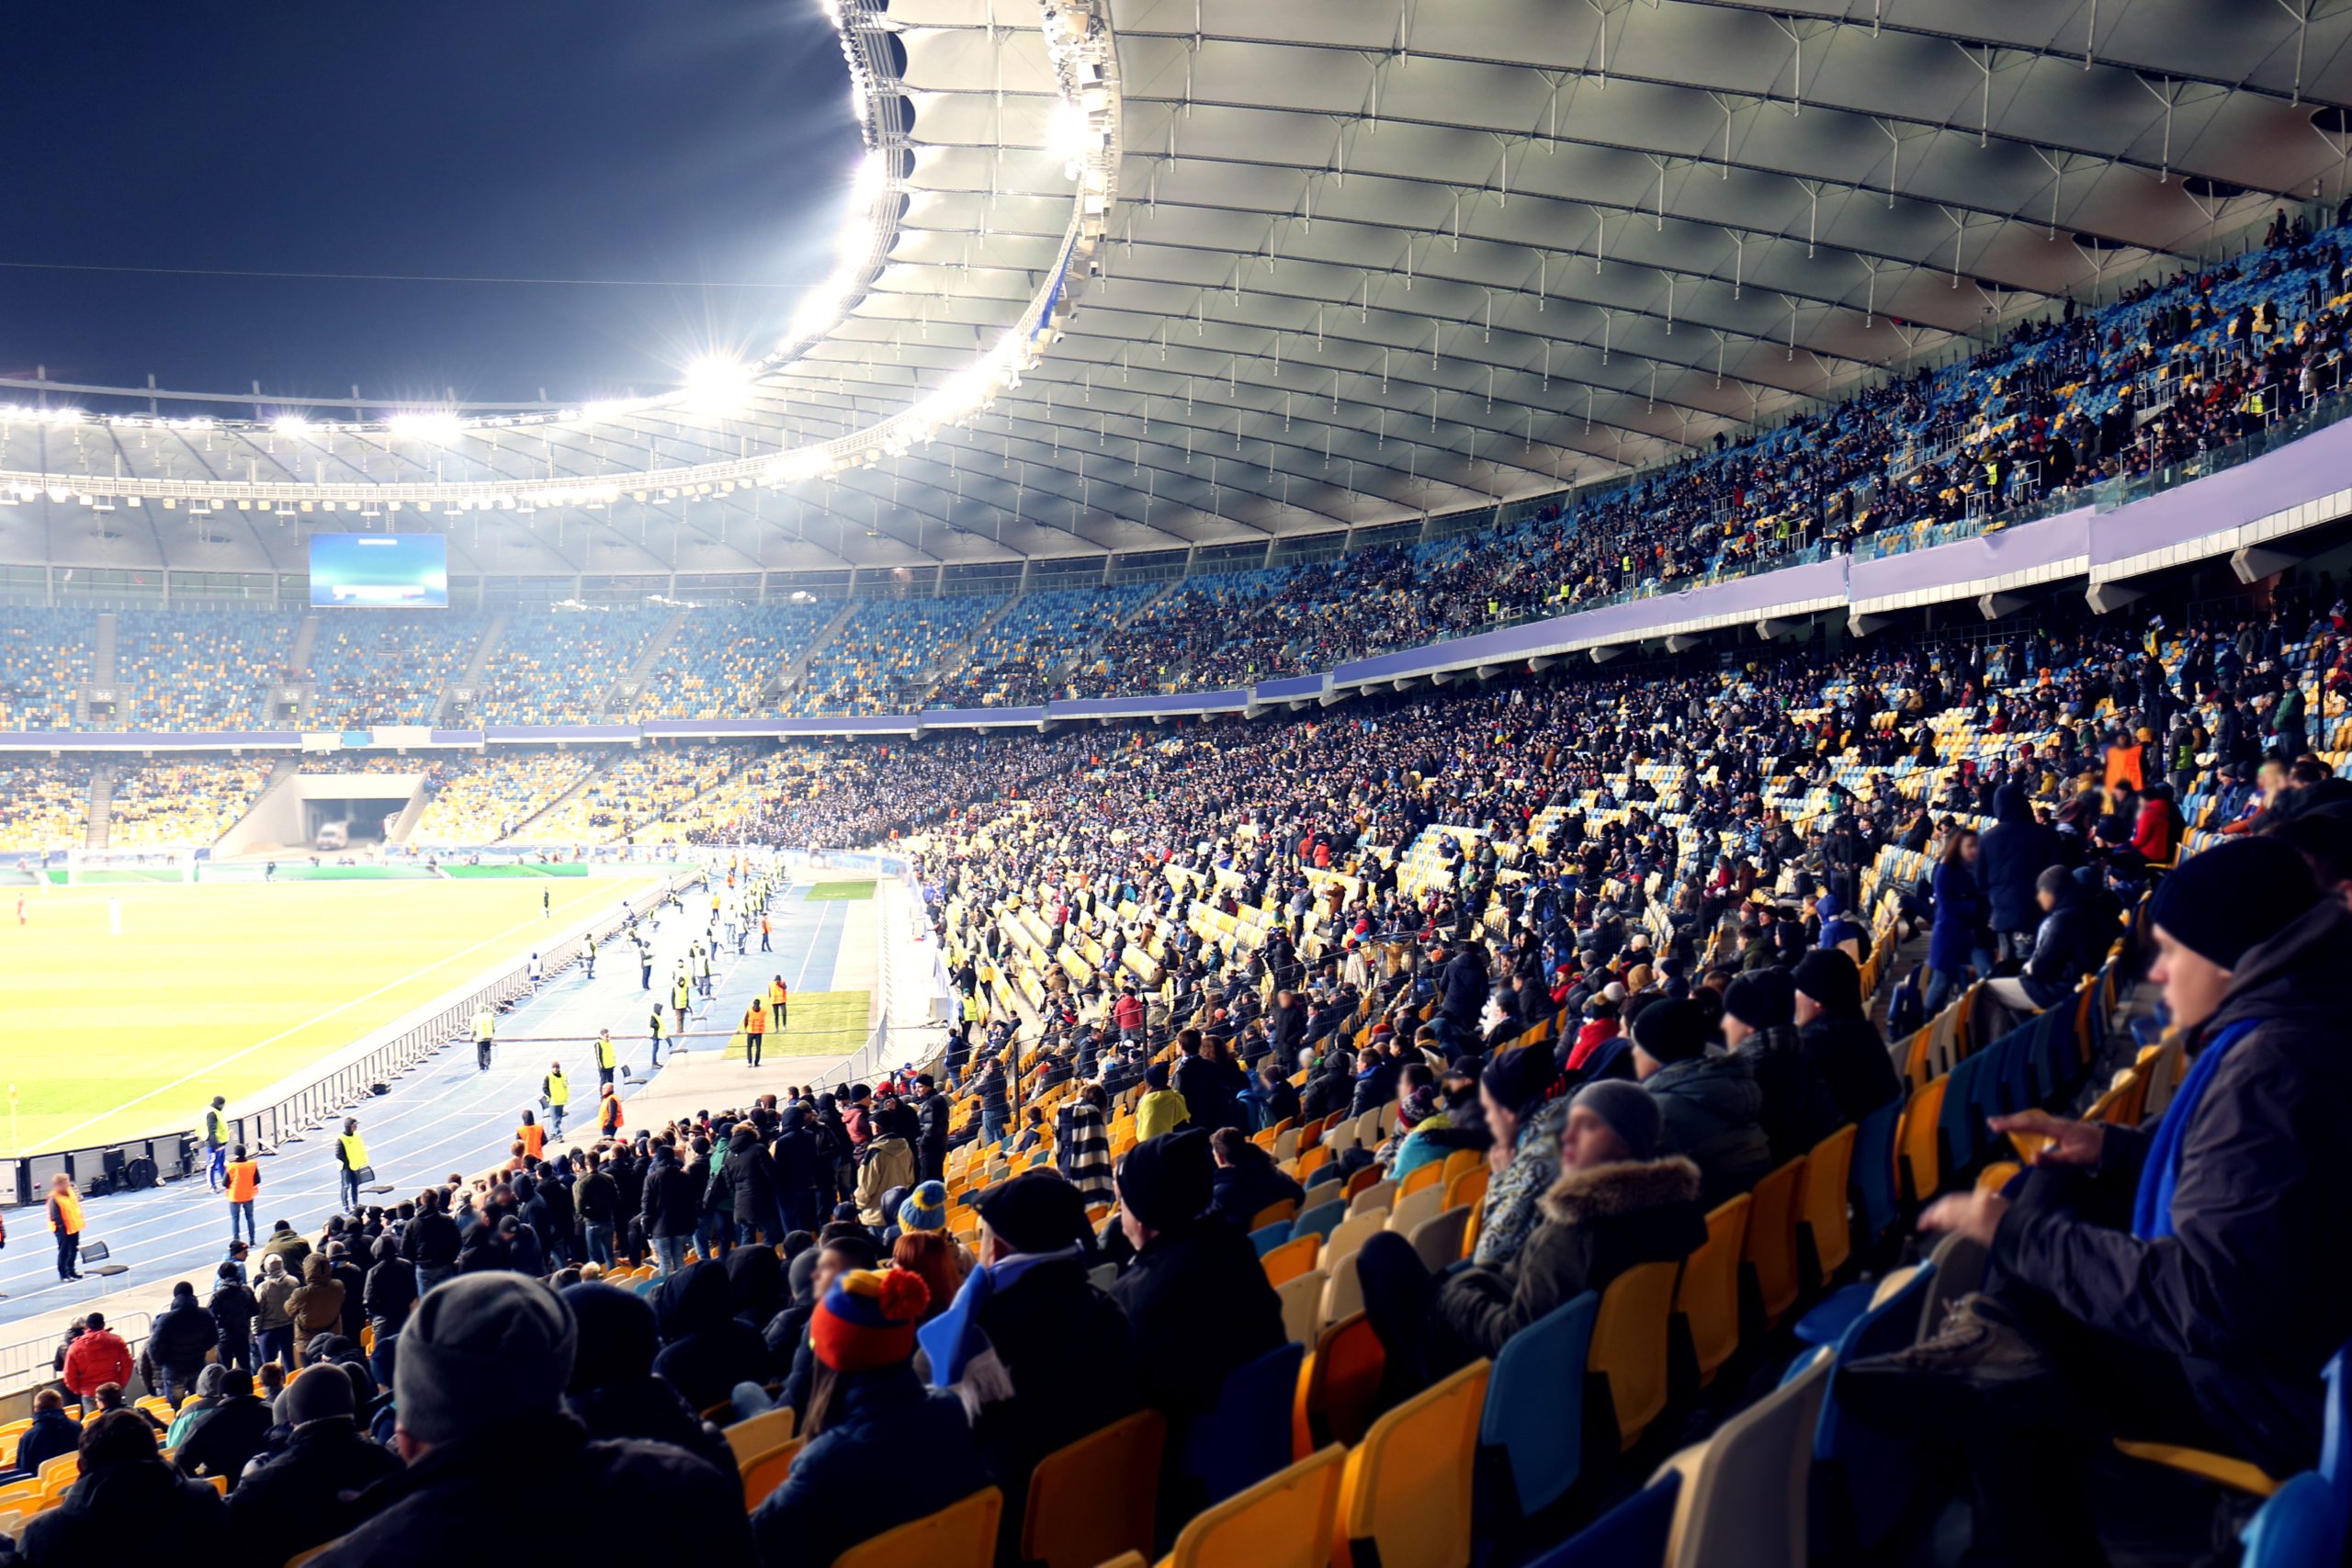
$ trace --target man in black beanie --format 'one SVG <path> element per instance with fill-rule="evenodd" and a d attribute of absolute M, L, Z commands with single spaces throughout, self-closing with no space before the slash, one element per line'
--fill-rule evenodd
<path fill-rule="evenodd" d="M 423 1297 L 401 1337 L 395 1372 L 396 1444 L 408 1468 L 362 1493 L 356 1510 L 368 1519 L 315 1561 L 326 1568 L 438 1568 L 492 1556 L 514 1538 L 521 1499 L 590 1499 L 607 1518 L 688 1518 L 724 1561 L 752 1562 L 753 1549 L 739 1482 L 679 1449 L 655 1442 L 592 1440 L 560 1407 L 577 1354 L 577 1323 L 566 1302 L 547 1287 L 507 1271 L 459 1275 Z"/>
<path fill-rule="evenodd" d="M 1890 1420 L 1938 1421 L 1973 1435 L 1968 1466 L 1977 1489 L 1975 1551 L 1985 1559 L 2025 1563 L 2098 1561 L 2081 1461 L 2110 1435 L 2178 1444 L 2244 1457 L 2276 1477 L 2312 1468 L 2320 1457 L 2325 1362 L 2352 1334 L 2352 1295 L 2332 1286 L 2331 1267 L 2352 1247 L 2352 1168 L 2332 1152 L 2352 1122 L 2352 1055 L 2344 1049 L 2343 1021 L 2352 1014 L 2352 912 L 2321 897 L 2302 857 L 2278 840 L 2256 836 L 2192 855 L 2167 877 L 2154 901 L 2154 979 L 2193 1057 L 2188 1075 L 2152 1129 L 2072 1122 L 2037 1111 L 1993 1120 L 1994 1130 L 2050 1139 L 2014 1199 L 1984 1190 L 1939 1200 L 1921 1219 L 1925 1230 L 1962 1234 L 1989 1249 L 1985 1291 L 1957 1303 L 1943 1332 L 1905 1352 L 1855 1363 L 1855 1394 Z"/>
<path fill-rule="evenodd" d="M 401 1472 L 400 1459 L 360 1429 L 353 1382 L 331 1365 L 312 1368 L 288 1385 L 277 1400 L 279 1423 L 291 1428 L 291 1437 L 280 1452 L 265 1456 L 245 1470 L 228 1499 L 232 1530 L 257 1562 L 279 1562 L 341 1536 L 365 1517 L 349 1499 L 377 1482 Z"/>
<path fill-rule="evenodd" d="M 1697 1003 L 1683 999 L 1660 1001 L 1640 1012 L 1634 1026 L 1636 1076 L 1660 1109 L 1664 1150 L 1690 1158 L 1702 1172 L 1702 1205 L 1711 1209 L 1752 1188 L 1771 1168 L 1770 1145 L 1759 1119 L 1764 1099 L 1745 1059 L 1730 1054 L 1708 1054 L 1708 1016 Z"/>
<path fill-rule="evenodd" d="M 1145 1404 L 1167 1413 L 1179 1424 L 1208 1408 L 1228 1373 L 1285 1342 L 1279 1296 L 1268 1282 L 1254 1247 L 1240 1230 L 1210 1214 L 1214 1167 L 1206 1131 L 1187 1129 L 1135 1145 L 1116 1171 L 1120 1227 L 1136 1253 L 1110 1290 L 1134 1331 Z M 1170 1430 L 1170 1449 L 1181 1448 L 1181 1432 Z"/>
<path fill-rule="evenodd" d="M 1793 967 L 1794 1016 L 1804 1054 L 1828 1089 L 1842 1122 L 1859 1122 L 1902 1094 L 1902 1085 L 1883 1039 L 1864 1010 L 1859 969 L 1849 956 L 1838 950 L 1815 950 Z"/>
<path fill-rule="evenodd" d="M 1764 1099 L 1759 1117 L 1775 1167 L 1805 1153 L 1843 1123 L 1835 1100 L 1818 1069 L 1805 1055 L 1794 1023 L 1796 989 L 1788 971 L 1774 966 L 1741 974 L 1724 991 L 1722 1030 L 1726 1045 L 1747 1065 Z"/>

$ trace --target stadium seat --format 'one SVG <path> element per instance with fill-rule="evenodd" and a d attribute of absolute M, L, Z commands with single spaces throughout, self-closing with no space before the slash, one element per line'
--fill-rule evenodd
<path fill-rule="evenodd" d="M 1237 1563 L 1250 1568 L 1329 1568 L 1333 1553 L 1332 1527 L 1340 1482 L 1348 1456 L 1345 1449 L 1333 1444 L 1194 1516 L 1179 1533 L 1161 1568 L 1228 1568 Z"/>
<path fill-rule="evenodd" d="M 1487 1467 L 1494 1479 L 1487 1492 L 1509 1491 L 1510 1508 L 1489 1510 L 1526 1517 L 1548 1506 L 1575 1483 L 1582 1469 L 1582 1398 L 1587 1360 L 1600 1297 L 1589 1291 L 1513 1334 L 1495 1358 L 1480 1423 L 1479 1444 L 1502 1461 Z"/>
<path fill-rule="evenodd" d="M 1444 1207 L 1449 1210 L 1460 1208 L 1477 1209 L 1483 1202 L 1490 1173 L 1485 1162 L 1481 1161 L 1449 1178 L 1445 1185 Z"/>
<path fill-rule="evenodd" d="M 1668 1538 L 1668 1568 L 1804 1568 L 1808 1560 L 1807 1498 L 1812 1435 L 1829 1375 L 1829 1353 L 1818 1350 L 1804 1371 L 1724 1423 L 1707 1442 L 1668 1461 L 1684 1479 Z"/>
<path fill-rule="evenodd" d="M 1255 1214 L 1245 1228 L 1253 1232 L 1294 1219 L 1298 1212 L 1298 1201 L 1294 1199 L 1282 1199 L 1265 1206 Z"/>
<path fill-rule="evenodd" d="M 796 1413 L 789 1405 L 782 1405 L 723 1427 L 723 1434 L 734 1457 L 739 1464 L 764 1454 L 790 1440 L 794 1435 Z"/>
<path fill-rule="evenodd" d="M 1334 1568 L 1468 1568 L 1471 1559 L 1474 1472 L 1480 1420 L 1491 1366 L 1482 1359 L 1464 1367 L 1378 1418 L 1348 1457 L 1339 1502 Z"/>
<path fill-rule="evenodd" d="M 1739 1280 L 1752 1195 L 1742 1193 L 1707 1214 L 1708 1240 L 1686 1258 L 1676 1292 L 1673 1313 L 1684 1323 L 1701 1386 L 1708 1384 L 1738 1349 L 1740 1335 Z"/>
<path fill-rule="evenodd" d="M 1806 1158 L 1801 1155 L 1766 1176 L 1750 1193 L 1752 1202 L 1743 1252 L 1744 1271 L 1767 1328 L 1776 1327 L 1798 1301 L 1800 1287 L 1796 1239 L 1796 1202 Z"/>
<path fill-rule="evenodd" d="M 1851 1253 L 1848 1209 L 1849 1171 L 1859 1129 L 1850 1123 L 1820 1141 L 1805 1157 L 1795 1201 L 1801 1269 L 1807 1269 L 1815 1288 L 1838 1274 Z"/>
<path fill-rule="evenodd" d="M 2336 1506 L 2338 1501 L 2325 1479 L 2314 1472 L 2295 1475 L 2262 1506 L 2243 1531 L 2239 1568 L 2304 1568 L 2308 1565 L 2338 1564 L 2344 1558 L 2345 1530 Z"/>
<path fill-rule="evenodd" d="M 1320 1269 L 1311 1269 L 1275 1286 L 1281 1302 L 1286 1337 L 1303 1346 L 1313 1343 L 1320 1318 L 1327 1277 Z"/>
<path fill-rule="evenodd" d="M 1665 1562 L 1683 1481 L 1680 1472 L 1668 1468 L 1645 1488 L 1618 1504 L 1568 1540 L 1532 1560 L 1527 1568 L 1661 1568 Z"/>
<path fill-rule="evenodd" d="M 1328 1238 L 1346 1216 L 1344 1203 L 1335 1201 L 1319 1204 L 1300 1213 L 1293 1223 L 1291 1234 L 1294 1238 L 1309 1235 Z"/>
<path fill-rule="evenodd" d="M 1891 1273 L 1873 1292 L 1870 1303 L 1846 1330 L 1838 1346 L 1812 1441 L 1814 1517 L 1810 1537 L 1816 1553 L 1833 1561 L 1864 1560 L 1878 1551 L 1927 1478 L 1917 1437 L 1871 1424 L 1840 1400 L 1842 1370 L 1855 1360 L 1904 1348 L 1914 1341 L 1935 1276 L 1933 1263 Z"/>
<path fill-rule="evenodd" d="M 1418 1225 L 1442 1212 L 1442 1191 L 1433 1183 L 1424 1183 L 1415 1191 L 1396 1197 L 1390 1206 L 1385 1228 L 1410 1236 Z M 1426 1170 L 1433 1168 L 1425 1165 L 1420 1169 Z"/>
<path fill-rule="evenodd" d="M 1154 1543 L 1155 1506 L 1167 1420 L 1157 1412 L 1143 1411 L 1114 1423 L 1046 1456 L 1034 1470 L 1026 1500 L 1020 1551 L 1022 1561 L 1049 1568 L 1091 1568 L 1127 1550 L 1148 1553 Z"/>
<path fill-rule="evenodd" d="M 1894 1142 L 1904 1106 L 1898 1100 L 1864 1117 L 1857 1126 L 1850 1177 L 1855 1213 L 1866 1243 L 1873 1243 L 1894 1226 L 1898 1207 L 1894 1171 Z"/>
<path fill-rule="evenodd" d="M 1939 1133 L 1943 1103 L 1951 1082 L 1948 1077 L 1936 1077 L 1915 1091 L 1905 1103 L 1895 1141 L 1904 1195 L 1911 1203 L 1921 1204 L 1940 1192 L 1943 1177 L 1939 1156 L 1940 1146 Z"/>
<path fill-rule="evenodd" d="M 1442 1195 L 1445 1173 L 1443 1164 L 1434 1160 L 1428 1160 L 1413 1168 L 1398 1182 L 1398 1196 L 1401 1200 L 1425 1188 L 1437 1188 Z"/>
<path fill-rule="evenodd" d="M 1250 1239 L 1261 1258 L 1291 1240 L 1291 1224 L 1285 1220 L 1250 1232 Z"/>
<path fill-rule="evenodd" d="M 1408 1237 L 1417 1255 L 1432 1274 L 1440 1273 L 1464 1256 L 1463 1240 L 1472 1215 L 1467 1208 L 1446 1210 L 1416 1226 Z"/>
<path fill-rule="evenodd" d="M 748 1510 L 755 1510 L 774 1490 L 786 1480 L 795 1459 L 805 1439 L 794 1438 L 748 1459 L 739 1457 L 738 1462 Z"/>
<path fill-rule="evenodd" d="M 1678 1263 L 1657 1262 L 1636 1266 L 1617 1277 L 1602 1294 L 1593 1331 L 1587 1370 L 1604 1378 L 1623 1449 L 1630 1449 L 1666 1406 L 1668 1389 L 1667 1357 L 1668 1315 L 1680 1268 Z"/>
<path fill-rule="evenodd" d="M 1377 1180 L 1364 1185 L 1351 1192 L 1349 1198 L 1349 1214 L 1351 1218 L 1377 1209 L 1386 1213 L 1395 1190 L 1396 1183 L 1386 1180 Z"/>
<path fill-rule="evenodd" d="M 1294 1452 L 1311 1452 L 1328 1442 L 1351 1446 L 1360 1440 L 1376 1415 L 1385 1366 L 1385 1350 L 1366 1314 L 1359 1312 L 1318 1330 L 1298 1382 L 1293 1415 Z"/>
<path fill-rule="evenodd" d="M 1328 1271 L 1336 1271 L 1339 1260 L 1350 1256 L 1373 1235 L 1378 1234 L 1385 1227 L 1386 1210 L 1375 1209 L 1351 1214 L 1330 1232 L 1320 1255 L 1322 1265 Z"/>
<path fill-rule="evenodd" d="M 1299 1345 L 1287 1343 L 1231 1372 L 1221 1388 L 1214 1405 L 1193 1422 L 1187 1436 L 1181 1468 L 1204 1486 L 1207 1501 L 1213 1504 L 1238 1494 L 1280 1469 L 1291 1460 L 1292 1409 L 1304 1352 Z"/>
<path fill-rule="evenodd" d="M 1279 1287 L 1285 1281 L 1316 1267 L 1323 1243 L 1320 1236 L 1310 1233 L 1291 1239 L 1261 1254 L 1261 1260 L 1269 1282 Z"/>
<path fill-rule="evenodd" d="M 1335 1323 L 1363 1309 L 1363 1288 L 1358 1266 L 1360 1254 L 1359 1250 L 1351 1250 L 1326 1263 L 1320 1271 L 1326 1275 L 1326 1286 L 1318 1312 L 1318 1325 Z"/>
<path fill-rule="evenodd" d="M 992 1568 L 1003 1498 L 1001 1490 L 988 1486 L 948 1506 L 874 1537 L 844 1551 L 834 1560 L 834 1568 Z"/>

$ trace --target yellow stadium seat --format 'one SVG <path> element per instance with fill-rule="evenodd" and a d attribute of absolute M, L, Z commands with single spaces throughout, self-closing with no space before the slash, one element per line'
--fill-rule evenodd
<path fill-rule="evenodd" d="M 1707 1214 L 1708 1240 L 1685 1258 L 1672 1311 L 1684 1320 L 1689 1333 L 1702 1385 L 1707 1384 L 1739 1348 L 1739 1273 L 1752 1198 L 1742 1193 Z"/>
<path fill-rule="evenodd" d="M 1283 1282 L 1315 1268 L 1324 1241 L 1320 1235 L 1310 1233 L 1283 1243 L 1262 1255 L 1261 1260 L 1270 1283 L 1279 1288 Z"/>
<path fill-rule="evenodd" d="M 1020 1551 L 1022 1561 L 1049 1568 L 1092 1568 L 1123 1551 L 1148 1552 L 1154 1541 L 1156 1495 L 1166 1430 L 1165 1417 L 1148 1410 L 1117 1421 L 1046 1456 L 1034 1470 L 1026 1501 Z"/>
<path fill-rule="evenodd" d="M 1294 1219 L 1298 1212 L 1298 1200 L 1285 1198 L 1266 1205 L 1255 1213 L 1245 1227 L 1246 1231 L 1254 1232 L 1267 1225 Z"/>
<path fill-rule="evenodd" d="M 794 1461 L 805 1439 L 795 1438 L 749 1459 L 738 1458 L 739 1473 L 743 1484 L 747 1510 L 756 1510 L 768 1496 L 787 1479 Z"/>
<path fill-rule="evenodd" d="M 1467 1207 L 1476 1211 L 1483 1202 L 1490 1174 L 1483 1156 L 1478 1156 L 1474 1164 L 1446 1179 L 1443 1207 L 1448 1210 Z"/>
<path fill-rule="evenodd" d="M 1332 1558 L 1332 1523 L 1347 1452 L 1333 1444 L 1238 1495 L 1196 1515 L 1181 1531 L 1161 1568 L 1329 1568 Z"/>
<path fill-rule="evenodd" d="M 1813 1262 L 1821 1281 L 1834 1277 L 1851 1255 L 1848 1197 L 1852 1157 L 1859 1129 L 1850 1122 L 1821 1141 L 1807 1154 L 1795 1201 L 1795 1214 L 1802 1235 L 1810 1242 Z"/>
<path fill-rule="evenodd" d="M 796 1412 L 788 1405 L 783 1405 L 727 1427 L 722 1430 L 731 1452 L 739 1465 L 770 1451 L 790 1440 L 795 1436 Z"/>
<path fill-rule="evenodd" d="M 1482 1359 L 1464 1368 L 1377 1419 L 1348 1458 L 1340 1490 L 1333 1562 L 1337 1568 L 1463 1568 L 1471 1562 L 1473 1474 L 1490 1363 Z"/>
<path fill-rule="evenodd" d="M 872 1538 L 836 1557 L 833 1568 L 992 1568 L 1003 1496 L 996 1487 L 986 1487 L 957 1503 Z"/>
<path fill-rule="evenodd" d="M 1603 1293 L 1588 1357 L 1588 1370 L 1606 1379 L 1623 1448 L 1630 1449 L 1665 1407 L 1668 1390 L 1667 1358 L 1668 1316 L 1680 1268 L 1678 1263 L 1657 1262 L 1637 1266 L 1616 1278 Z"/>
<path fill-rule="evenodd" d="M 1796 1245 L 1796 1201 L 1806 1161 L 1801 1155 L 1765 1177 L 1751 1192 L 1752 1202 L 1742 1259 L 1754 1284 L 1767 1325 L 1775 1327 L 1797 1302 L 1800 1291 Z"/>
<path fill-rule="evenodd" d="M 1445 1166 L 1434 1160 L 1429 1160 L 1414 1168 L 1398 1184 L 1398 1198 L 1408 1197 L 1425 1187 L 1435 1187 L 1442 1194 L 1442 1185 L 1445 1176 Z"/>

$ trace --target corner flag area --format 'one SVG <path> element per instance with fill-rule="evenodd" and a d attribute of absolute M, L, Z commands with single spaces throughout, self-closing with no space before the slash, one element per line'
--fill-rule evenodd
<path fill-rule="evenodd" d="M 4 1078 L 12 1116 L 0 1129 L 11 1153 L 94 1145 L 193 1123 L 196 1107 L 216 1092 L 236 1103 L 494 967 L 519 962 L 546 939 L 652 885 L 656 877 L 636 874 L 543 879 L 334 881 L 59 889 L 26 899 L 26 922 L 0 924 L 0 1019 L 6 1020 Z"/>

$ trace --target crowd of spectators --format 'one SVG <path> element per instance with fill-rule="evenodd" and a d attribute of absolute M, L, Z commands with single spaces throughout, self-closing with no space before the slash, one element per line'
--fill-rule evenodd
<path fill-rule="evenodd" d="M 80 694 L 92 679 L 95 615 L 84 610 L 12 606 L 0 613 L 0 726 L 12 730 L 65 729 L 74 728 Z"/>
<path fill-rule="evenodd" d="M 117 765 L 109 810 L 107 847 L 113 849 L 198 849 L 211 845 L 250 810 L 266 784 L 270 769 L 266 763 L 245 759 L 227 760 L 147 761 Z"/>
<path fill-rule="evenodd" d="M 576 750 L 499 750 L 458 764 L 435 761 L 426 782 L 426 803 L 409 841 L 419 845 L 469 846 L 489 844 L 506 838 L 585 777 L 597 764 L 594 755 Z"/>
<path fill-rule="evenodd" d="M 94 764 L 77 758 L 49 759 L 16 753 L 0 754 L 0 852 L 38 852 L 80 846 L 85 840 Z"/>

